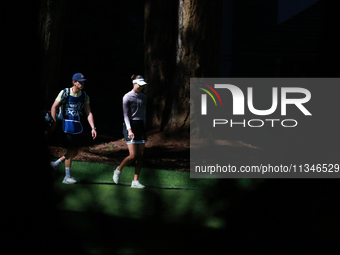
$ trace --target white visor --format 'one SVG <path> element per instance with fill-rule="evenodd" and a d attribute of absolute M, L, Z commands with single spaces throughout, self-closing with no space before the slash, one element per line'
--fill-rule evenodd
<path fill-rule="evenodd" d="M 142 86 L 147 84 L 144 79 L 136 79 L 132 81 L 133 84 L 136 83 L 141 86 Z"/>

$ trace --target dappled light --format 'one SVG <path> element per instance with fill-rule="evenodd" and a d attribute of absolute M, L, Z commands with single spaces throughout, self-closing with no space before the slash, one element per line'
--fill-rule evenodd
<path fill-rule="evenodd" d="M 217 240 L 221 240 L 228 235 L 226 231 L 230 225 L 234 224 L 235 219 L 226 217 L 225 212 L 234 210 L 238 207 L 230 197 L 246 197 L 248 192 L 255 190 L 262 183 L 255 180 L 242 180 L 189 179 L 189 173 L 144 168 L 140 179 L 147 187 L 141 190 L 129 188 L 133 171 L 133 167 L 126 167 L 121 177 L 122 184 L 117 185 L 112 182 L 112 170 L 114 166 L 106 164 L 79 162 L 75 162 L 75 173 L 80 178 L 77 185 L 64 185 L 59 182 L 54 185 L 55 191 L 64 198 L 58 203 L 57 208 L 62 211 L 62 218 L 71 226 L 72 232 L 80 238 L 85 234 L 92 237 L 86 242 L 82 242 L 82 249 L 87 250 L 93 250 L 97 249 L 104 253 L 105 249 L 112 250 L 128 248 L 125 239 L 129 236 L 123 229 L 133 229 L 134 225 L 144 228 L 155 230 L 147 233 L 152 240 L 157 240 L 161 237 L 157 234 L 161 231 L 163 242 L 170 238 L 177 242 L 181 243 L 185 240 L 196 240 L 209 233 L 213 236 L 218 235 Z M 103 243 L 102 234 L 96 234 L 104 229 L 111 229 L 119 233 L 108 233 L 114 236 L 115 240 L 119 240 L 120 245 L 109 248 Z M 160 244 L 153 246 L 145 246 L 138 242 L 131 246 L 140 251 L 153 252 Z M 190 248 L 194 251 L 207 248 L 203 243 Z M 176 247 L 169 247 L 171 251 L 175 251 Z M 217 244 L 216 250 L 221 245 Z"/>
<path fill-rule="evenodd" d="M 3 121 L 4 137 L 2 203 L 2 254 L 166 254 L 245 254 L 310 253 L 331 254 L 336 252 L 339 238 L 339 172 L 332 171 L 332 178 L 315 166 L 339 165 L 339 124 L 338 109 L 340 61 L 339 0 L 276 0 L 216 0 L 166 1 L 138 0 L 117 1 L 43 0 L 39 1 L 11 1 L 13 8 L 6 8 L 5 45 L 4 50 L 11 59 L 5 61 L 4 77 L 11 79 L 2 83 L 6 90 L 2 93 L 5 104 Z M 245 111 L 234 115 L 231 95 L 223 101 L 224 123 L 233 117 L 238 126 L 223 125 L 224 137 L 218 137 L 218 133 L 200 127 L 194 120 L 202 108 L 202 96 L 195 101 L 190 98 L 190 78 L 206 78 L 210 77 L 295 79 L 296 84 L 285 83 L 280 87 L 300 87 L 311 92 L 310 100 L 304 104 L 311 114 L 307 116 L 291 103 L 279 104 L 273 114 L 261 115 L 272 106 L 270 91 L 253 89 L 252 108 L 244 102 Z M 141 74 L 145 79 L 147 141 L 139 181 L 147 187 L 138 189 L 131 187 L 135 172 L 134 162 L 125 167 L 120 176 L 119 184 L 113 183 L 113 171 L 129 154 L 122 132 L 123 118 L 122 97 L 138 84 L 131 82 L 131 74 Z M 61 160 L 55 164 L 66 152 L 62 138 L 62 124 L 58 120 L 53 133 L 49 114 L 60 91 L 75 85 L 86 92 L 86 98 L 73 91 L 74 107 L 68 114 L 80 115 L 83 131 L 72 145 L 80 149 L 72 164 L 72 170 Z M 220 157 L 233 166 L 261 166 L 266 163 L 278 166 L 288 163 L 298 170 L 307 165 L 313 173 L 302 172 L 299 178 L 234 178 L 204 172 L 201 176 L 190 176 L 190 162 L 202 166 L 215 163 Z M 297 127 L 271 126 L 275 119 L 296 119 Z M 86 77 L 87 81 L 71 81 L 72 75 L 79 72 Z M 208 139 L 209 151 L 203 153 L 200 139 Z M 245 114 L 252 114 L 251 128 L 248 120 L 242 120 Z M 192 152 L 202 152 L 198 158 L 192 159 Z M 282 90 L 278 89 L 277 98 L 282 100 Z M 80 105 L 87 103 L 82 116 Z M 63 181 L 73 177 L 78 182 Z M 316 82 L 315 86 L 308 82 L 309 78 Z M 285 113 L 278 108 L 288 106 Z"/>

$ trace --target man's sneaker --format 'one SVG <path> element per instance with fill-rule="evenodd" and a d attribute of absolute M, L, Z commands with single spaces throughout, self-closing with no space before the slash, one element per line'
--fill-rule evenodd
<path fill-rule="evenodd" d="M 57 164 L 56 166 L 54 162 L 50 162 L 51 170 L 52 168 L 51 172 L 52 178 L 55 178 L 56 172 L 58 168 Z"/>
<path fill-rule="evenodd" d="M 118 184 L 119 183 L 119 179 L 120 177 L 121 171 L 118 170 L 118 166 L 114 171 L 113 175 L 113 179 L 114 183 Z"/>
<path fill-rule="evenodd" d="M 72 177 L 70 176 L 65 176 L 64 181 L 63 179 L 62 183 L 67 184 L 74 184 L 78 182 Z"/>
<path fill-rule="evenodd" d="M 50 163 L 50 167 L 51 166 L 53 170 L 57 170 L 58 169 L 58 165 L 56 165 L 52 160 Z"/>
<path fill-rule="evenodd" d="M 139 183 L 138 179 L 137 181 L 132 181 L 131 187 L 134 188 L 145 188 L 145 186 Z"/>

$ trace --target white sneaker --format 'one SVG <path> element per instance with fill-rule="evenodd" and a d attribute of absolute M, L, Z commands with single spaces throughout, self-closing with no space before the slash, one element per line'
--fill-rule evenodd
<path fill-rule="evenodd" d="M 137 181 L 132 181 L 131 187 L 134 188 L 145 188 L 145 186 L 139 183 L 138 179 Z"/>
<path fill-rule="evenodd" d="M 57 170 L 58 169 L 58 165 L 57 165 L 52 161 L 51 160 L 50 165 L 53 169 L 53 170 Z"/>
<path fill-rule="evenodd" d="M 119 179 L 120 177 L 121 171 L 120 171 L 117 169 L 118 167 L 114 170 L 113 177 L 113 179 L 114 183 L 118 184 L 119 183 Z"/>
<path fill-rule="evenodd" d="M 63 179 L 62 183 L 67 184 L 74 184 L 78 182 L 72 177 L 70 176 L 65 176 L 64 181 Z"/>
<path fill-rule="evenodd" d="M 51 173 L 52 177 L 55 178 L 56 172 L 58 168 L 58 166 L 56 166 L 54 162 L 50 162 L 50 166 L 52 170 Z"/>

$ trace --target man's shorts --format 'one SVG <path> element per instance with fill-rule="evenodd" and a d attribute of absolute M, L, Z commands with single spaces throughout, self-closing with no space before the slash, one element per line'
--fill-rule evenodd
<path fill-rule="evenodd" d="M 67 148 L 79 148 L 80 146 L 80 135 L 78 134 L 72 134 L 64 133 L 64 146 Z"/>

